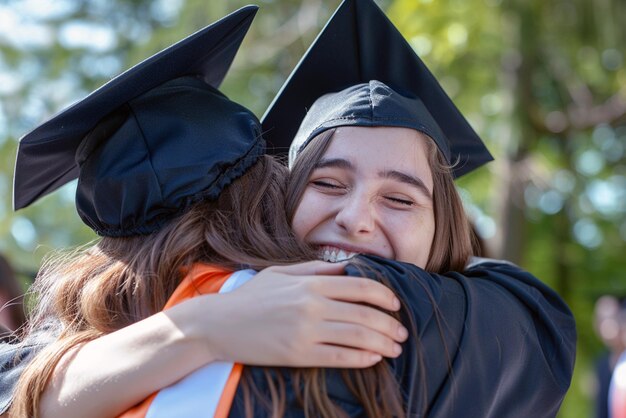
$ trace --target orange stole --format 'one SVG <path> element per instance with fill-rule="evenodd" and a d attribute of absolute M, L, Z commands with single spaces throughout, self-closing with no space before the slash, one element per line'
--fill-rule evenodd
<path fill-rule="evenodd" d="M 166 304 L 164 310 L 184 301 L 199 295 L 219 292 L 221 288 L 233 272 L 229 270 L 205 264 L 195 264 L 174 292 Z M 242 364 L 235 363 L 223 391 L 214 416 L 216 418 L 227 418 L 230 410 L 241 375 L 243 366 Z M 155 392 L 142 402 L 119 416 L 118 418 L 145 418 L 148 411 L 152 403 L 158 392 Z"/>

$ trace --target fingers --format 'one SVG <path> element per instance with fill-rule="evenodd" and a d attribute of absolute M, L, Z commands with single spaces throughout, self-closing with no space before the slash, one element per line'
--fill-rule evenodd
<path fill-rule="evenodd" d="M 308 282 L 307 285 L 317 293 L 328 298 L 354 302 L 367 303 L 374 305 L 389 311 L 396 311 L 400 309 L 400 302 L 392 291 L 380 283 L 370 279 L 342 275 L 347 262 L 335 263 L 329 263 L 321 261 L 311 261 L 305 263 L 301 263 L 288 266 L 277 266 L 266 269 L 264 273 L 268 275 L 275 275 L 282 274 L 291 275 Z"/>
<path fill-rule="evenodd" d="M 363 368 L 370 367 L 382 360 L 382 356 L 378 354 L 362 350 L 346 347 L 324 344 L 318 344 L 310 355 L 310 362 L 299 367 L 319 367 L 342 368 Z"/>
<path fill-rule="evenodd" d="M 371 307 L 350 303 L 335 301 L 328 301 L 324 308 L 325 320 L 330 321 L 354 324 L 364 326 L 392 341 L 403 342 L 408 338 L 408 330 L 398 320 L 387 314 Z"/>
<path fill-rule="evenodd" d="M 321 295 L 332 299 L 353 302 L 367 303 L 384 309 L 390 311 L 396 311 L 400 309 L 400 302 L 392 290 L 382 284 L 371 279 L 357 277 L 345 276 L 340 278 L 334 277 L 319 276 L 316 284 Z"/>
<path fill-rule="evenodd" d="M 400 355 L 402 351 L 401 346 L 391 338 L 364 325 L 338 322 L 327 323 L 322 334 L 323 340 L 320 342 L 344 346 L 367 351 L 381 355 L 385 357 L 394 358 Z"/>
<path fill-rule="evenodd" d="M 342 275 L 347 264 L 346 261 L 338 263 L 331 263 L 317 260 L 285 266 L 278 266 L 272 267 L 273 270 L 279 273 L 294 275 Z"/>

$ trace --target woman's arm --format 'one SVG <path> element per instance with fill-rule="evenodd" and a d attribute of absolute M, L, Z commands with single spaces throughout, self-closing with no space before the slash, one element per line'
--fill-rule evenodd
<path fill-rule="evenodd" d="M 389 286 L 403 301 L 406 308 L 401 311 L 402 320 L 411 326 L 411 337 L 405 342 L 403 354 L 389 362 L 409 400 L 418 400 L 423 393 L 429 397 L 424 401 L 433 416 L 454 416 L 456 411 L 470 411 L 470 416 L 493 417 L 509 416 L 512 410 L 518 416 L 555 417 L 571 381 L 575 356 L 576 336 L 574 317 L 568 307 L 558 295 L 531 274 L 510 263 L 497 261 L 484 262 L 471 266 L 462 273 L 450 272 L 442 275 L 429 273 L 413 265 L 375 257 L 360 257 L 375 275 L 349 265 L 346 273 L 377 278 L 384 277 Z M 426 371 L 422 381 L 418 375 L 421 370 Z M 439 389 L 425 393 L 423 387 Z"/>
<path fill-rule="evenodd" d="M 178 380 L 192 371 L 212 361 L 223 360 L 248 364 L 305 367 L 368 367 L 380 360 L 381 356 L 394 357 L 398 355 L 397 344 L 406 338 L 406 331 L 396 320 L 377 309 L 361 305 L 365 303 L 390 311 L 397 310 L 400 305 L 392 291 L 372 280 L 350 277 L 328 276 L 343 273 L 344 264 L 312 262 L 286 267 L 274 267 L 265 270 L 239 289 L 229 294 L 200 296 L 113 333 L 90 342 L 66 355 L 58 365 L 42 399 L 41 417 L 107 417 L 116 416 L 157 390 Z"/>

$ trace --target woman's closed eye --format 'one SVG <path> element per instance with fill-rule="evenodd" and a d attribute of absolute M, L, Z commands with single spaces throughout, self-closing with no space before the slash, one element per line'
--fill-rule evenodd
<path fill-rule="evenodd" d="M 317 179 L 315 180 L 311 180 L 310 182 L 312 185 L 317 187 L 321 189 L 330 190 L 339 190 L 345 188 L 345 186 L 339 182 L 335 180 L 329 179 Z"/>
<path fill-rule="evenodd" d="M 395 204 L 410 207 L 415 205 L 414 201 L 404 197 L 395 196 L 391 196 L 387 195 L 389 196 L 384 196 L 384 200 L 385 199 L 393 204 Z"/>

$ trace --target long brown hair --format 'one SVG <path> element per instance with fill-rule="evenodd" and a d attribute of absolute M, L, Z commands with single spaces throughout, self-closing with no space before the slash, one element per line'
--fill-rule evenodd
<path fill-rule="evenodd" d="M 35 417 L 39 415 L 40 397 L 59 360 L 74 347 L 124 327 L 160 311 L 182 279 L 184 269 L 196 262 L 214 264 L 232 269 L 247 268 L 261 269 L 271 265 L 292 263 L 311 259 L 315 256 L 296 241 L 290 229 L 284 213 L 284 200 L 286 168 L 270 157 L 263 157 L 241 177 L 226 188 L 216 202 L 202 201 L 196 204 L 187 212 L 151 235 L 126 238 L 102 238 L 98 242 L 73 251 L 54 255 L 45 262 L 36 280 L 33 291 L 38 298 L 28 325 L 25 341 L 43 328 L 59 336 L 57 340 L 40 352 L 26 368 L 17 385 L 14 402 L 10 411 L 12 417 Z"/>

